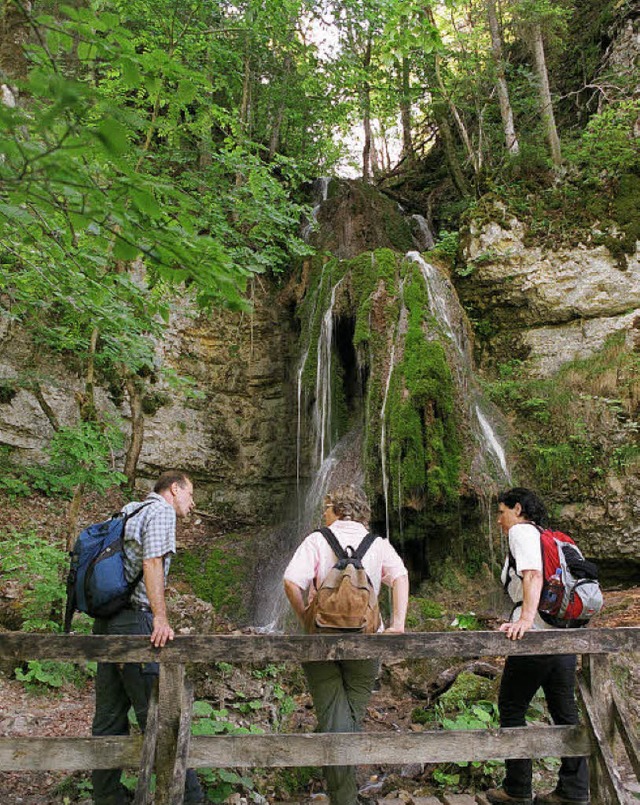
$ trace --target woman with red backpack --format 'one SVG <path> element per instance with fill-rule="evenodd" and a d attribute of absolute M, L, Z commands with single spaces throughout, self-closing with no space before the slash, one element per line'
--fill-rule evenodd
<path fill-rule="evenodd" d="M 509 622 L 500 627 L 508 639 L 520 640 L 528 630 L 554 628 L 541 619 L 538 609 L 544 581 L 541 530 L 546 524 L 547 514 L 543 503 L 535 493 L 525 488 L 513 488 L 498 496 L 498 525 L 508 540 L 509 553 L 504 564 L 502 582 L 514 605 Z M 530 703 L 539 688 L 543 689 L 550 714 L 556 725 L 575 725 L 579 720 L 575 696 L 576 655 L 527 655 L 506 657 L 498 701 L 501 727 L 521 727 L 526 725 L 525 716 Z M 562 758 L 557 786 L 552 792 L 532 797 L 532 761 L 528 759 L 506 759 L 506 774 L 501 788 L 491 789 L 485 793 L 491 805 L 505 803 L 520 805 L 589 805 L 588 768 L 586 757 Z"/>

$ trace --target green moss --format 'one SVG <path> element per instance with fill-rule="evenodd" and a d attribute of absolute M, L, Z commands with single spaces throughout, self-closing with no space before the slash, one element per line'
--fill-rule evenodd
<path fill-rule="evenodd" d="M 432 324 L 428 311 L 428 296 L 420 272 L 412 268 L 406 279 L 404 297 L 408 318 L 408 327 L 405 339 L 403 359 L 394 369 L 387 410 L 389 442 L 390 470 L 399 481 L 393 488 L 394 506 L 399 507 L 409 504 L 415 508 L 421 508 L 426 500 L 440 504 L 456 498 L 458 492 L 461 451 L 457 430 L 454 399 L 454 384 L 444 348 L 439 341 L 427 339 L 424 325 L 427 320 Z"/>
<path fill-rule="evenodd" d="M 382 488 L 380 456 L 382 421 L 380 415 L 384 402 L 393 343 L 401 359 L 393 369 L 385 412 L 390 473 L 394 479 L 394 506 L 420 506 L 427 501 L 440 504 L 456 498 L 459 486 L 461 451 L 455 409 L 454 385 L 444 346 L 427 333 L 437 333 L 438 326 L 429 313 L 429 300 L 423 277 L 417 265 L 388 249 L 381 249 L 347 261 L 335 261 L 323 267 L 317 263 L 301 315 L 308 317 L 303 323 L 303 343 L 311 344 L 303 376 L 304 387 L 311 393 L 315 386 L 317 363 L 317 345 L 322 320 L 329 304 L 331 288 L 343 277 L 336 299 L 337 315 L 355 319 L 353 342 L 367 380 L 364 453 L 368 490 L 379 495 Z M 334 442 L 348 427 L 351 413 L 345 399 L 343 371 L 338 360 L 332 362 L 332 438 Z M 399 315 L 404 304 L 407 314 L 407 333 L 398 333 Z M 400 278 L 404 288 L 400 294 Z"/>
<path fill-rule="evenodd" d="M 216 610 L 233 616 L 236 621 L 243 617 L 242 586 L 245 582 L 245 568 L 240 558 L 234 554 L 229 544 L 226 548 L 217 547 L 206 553 L 184 550 L 177 553 L 172 563 L 172 573 L 184 579 L 192 588 L 196 596 L 211 603 Z M 233 543 L 233 535 L 229 534 L 229 541 Z"/>
<path fill-rule="evenodd" d="M 149 416 L 153 416 L 161 408 L 167 405 L 171 402 L 171 398 L 167 393 L 157 391 L 145 394 L 142 400 L 142 409 L 144 413 Z"/>
<path fill-rule="evenodd" d="M 439 703 L 446 712 L 464 711 L 472 703 L 480 701 L 493 701 L 495 697 L 495 683 L 491 680 L 463 670 L 449 689 L 439 697 Z"/>
<path fill-rule="evenodd" d="M 640 205 L 638 201 L 640 197 L 640 176 L 632 173 L 621 176 L 613 204 L 614 210 L 614 218 L 624 232 L 624 238 L 623 242 L 625 250 L 628 254 L 635 253 L 636 242 L 640 240 Z"/>
<path fill-rule="evenodd" d="M 0 404 L 10 404 L 17 394 L 18 390 L 16 383 L 8 380 L 2 380 L 0 383 Z"/>

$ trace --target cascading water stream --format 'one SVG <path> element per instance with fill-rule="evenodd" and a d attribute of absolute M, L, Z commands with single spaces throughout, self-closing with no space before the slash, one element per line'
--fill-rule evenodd
<path fill-rule="evenodd" d="M 509 480 L 510 476 L 505 453 L 495 434 L 495 433 L 489 422 L 483 414 L 478 404 L 476 404 L 475 409 L 476 417 L 485 436 L 485 440 L 491 450 L 501 466 L 505 479 Z"/>
<path fill-rule="evenodd" d="M 335 303 L 336 293 L 343 279 L 342 277 L 332 288 L 329 306 L 323 317 L 317 351 L 316 389 L 314 409 L 314 425 L 316 437 L 316 466 L 321 465 L 325 458 L 325 449 L 331 450 L 331 382 L 333 331 L 333 312 Z"/>
<path fill-rule="evenodd" d="M 406 309 L 403 301 L 402 304 L 391 349 L 389 361 L 389 370 L 387 376 L 382 404 L 380 413 L 381 425 L 381 436 L 380 445 L 381 467 L 383 486 L 383 490 L 385 505 L 385 523 L 386 529 L 385 534 L 389 535 L 389 480 L 386 463 L 386 409 L 388 396 L 395 363 L 395 355 L 397 343 L 403 328 L 402 323 L 406 317 Z M 401 300 L 403 298 L 404 282 L 401 282 L 399 291 Z"/>
<path fill-rule="evenodd" d="M 500 480 L 510 482 L 510 474 L 504 450 L 487 415 L 482 411 L 482 396 L 474 377 L 471 353 L 471 337 L 454 288 L 450 281 L 434 266 L 427 262 L 417 251 L 408 252 L 407 257 L 419 265 L 428 293 L 431 312 L 457 353 L 457 358 L 455 366 L 458 383 L 462 393 L 469 403 L 469 417 L 481 446 L 485 465 L 487 456 L 491 457 L 491 462 L 501 476 Z"/>
<path fill-rule="evenodd" d="M 346 483 L 364 484 L 364 473 L 362 467 L 362 450 L 363 436 L 361 427 L 356 427 L 343 436 L 316 471 L 304 500 L 301 515 L 266 536 L 266 543 L 278 546 L 268 554 L 264 567 L 260 567 L 260 577 L 256 579 L 253 608 L 255 622 L 259 631 L 271 633 L 281 630 L 289 608 L 282 584 L 282 575 L 287 564 L 301 540 L 320 525 L 321 507 L 324 495 L 332 487 Z"/>
<path fill-rule="evenodd" d="M 298 368 L 297 375 L 297 421 L 296 444 L 296 492 L 299 501 L 300 498 L 300 475 L 301 453 L 301 436 L 302 414 L 302 383 L 303 375 L 311 346 L 309 343 L 302 355 Z M 326 262 L 323 267 L 311 310 L 309 330 L 311 331 L 311 323 L 314 321 L 317 310 L 318 301 L 321 296 L 324 281 Z"/>
<path fill-rule="evenodd" d="M 316 202 L 312 210 L 311 219 L 303 228 L 301 233 L 303 241 L 308 242 L 317 220 L 317 217 L 323 202 L 327 200 L 330 181 L 330 177 L 319 177 L 314 183 L 313 189 Z"/>
<path fill-rule="evenodd" d="M 427 251 L 431 249 L 435 246 L 435 240 L 426 220 L 422 215 L 414 214 L 409 217 L 413 223 L 414 233 L 414 237 L 421 251 Z"/>

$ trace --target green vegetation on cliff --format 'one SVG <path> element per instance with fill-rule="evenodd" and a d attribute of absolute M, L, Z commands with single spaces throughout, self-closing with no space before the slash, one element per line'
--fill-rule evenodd
<path fill-rule="evenodd" d="M 640 432 L 637 421 L 640 399 L 640 356 L 625 344 L 625 333 L 619 333 L 610 337 L 601 351 L 591 357 L 566 363 L 553 377 L 547 379 L 533 378 L 527 374 L 526 365 L 516 360 L 501 366 L 498 379 L 486 385 L 486 389 L 495 403 L 513 416 L 514 440 L 520 460 L 520 474 L 531 484 L 545 492 L 557 491 L 562 488 L 570 489 L 581 495 L 595 488 L 609 474 L 623 474 L 635 471 L 640 460 Z"/>
<path fill-rule="evenodd" d="M 395 508 L 423 508 L 427 502 L 437 505 L 453 500 L 458 493 L 461 449 L 457 429 L 453 381 L 445 350 L 437 337 L 437 328 L 429 313 L 429 302 L 425 283 L 418 266 L 389 250 L 383 249 L 346 261 L 314 262 L 304 302 L 299 308 L 302 319 L 302 343 L 310 345 L 303 373 L 303 386 L 310 399 L 315 393 L 318 349 L 316 345 L 331 298 L 331 287 L 335 288 L 334 333 L 340 320 L 351 320 L 352 343 L 346 347 L 333 344 L 331 364 L 331 411 L 333 444 L 354 422 L 354 417 L 365 416 L 364 454 L 368 487 L 377 495 L 382 493 L 381 449 L 385 450 Z M 346 348 L 355 351 L 360 376 L 366 379 L 366 398 L 362 407 L 347 399 L 341 355 Z M 383 408 L 386 439 L 382 440 Z"/>

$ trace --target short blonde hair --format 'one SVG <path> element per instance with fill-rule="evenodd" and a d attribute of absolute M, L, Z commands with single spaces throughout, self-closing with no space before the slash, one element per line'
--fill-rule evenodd
<path fill-rule="evenodd" d="M 325 496 L 325 506 L 331 505 L 337 517 L 340 519 L 356 521 L 368 526 L 371 515 L 371 508 L 367 499 L 363 491 L 354 485 L 349 484 L 345 484 L 330 490 Z"/>

